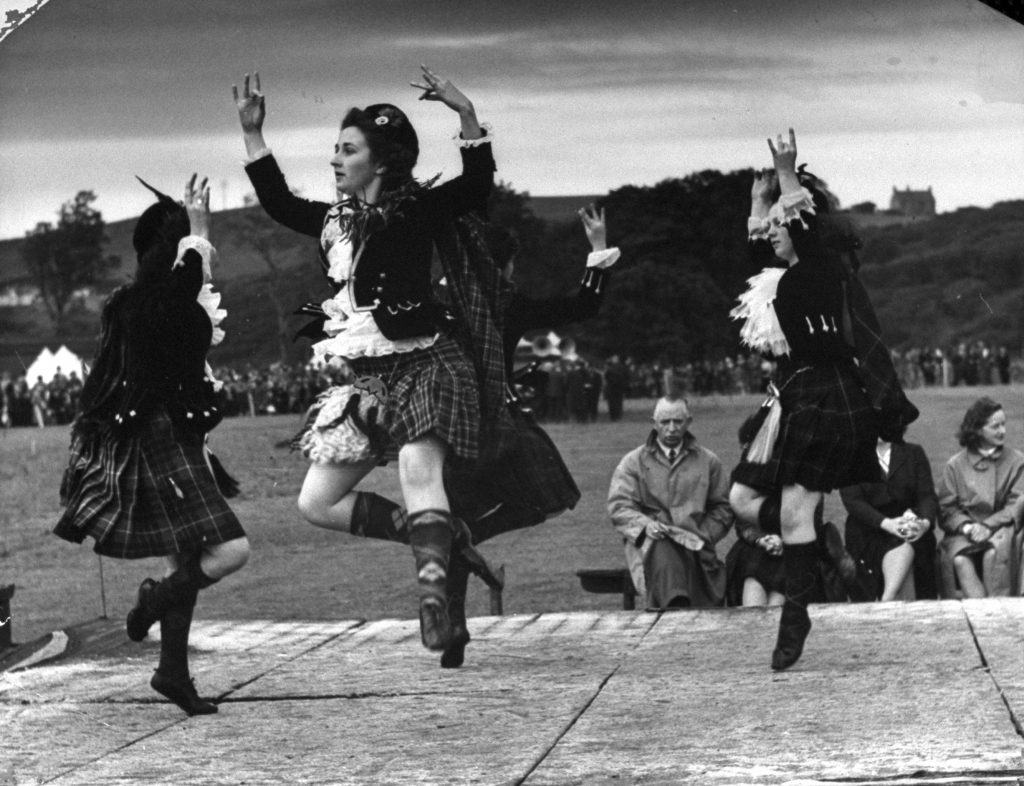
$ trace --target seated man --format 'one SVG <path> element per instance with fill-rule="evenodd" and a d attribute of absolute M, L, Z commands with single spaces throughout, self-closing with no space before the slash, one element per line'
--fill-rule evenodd
<path fill-rule="evenodd" d="M 728 531 L 734 520 L 728 501 L 729 482 L 718 457 L 698 444 L 688 429 L 692 419 L 685 399 L 661 398 L 657 403 L 653 415 L 654 427 L 645 444 L 628 453 L 615 469 L 609 490 L 608 509 L 614 527 L 623 535 L 628 566 L 638 592 L 646 597 L 647 609 L 722 606 L 725 590 L 725 568 L 715 552 L 715 545 Z"/>

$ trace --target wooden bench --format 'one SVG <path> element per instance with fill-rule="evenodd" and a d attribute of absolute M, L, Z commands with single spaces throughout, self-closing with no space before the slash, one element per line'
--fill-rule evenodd
<path fill-rule="evenodd" d="M 637 592 L 628 569 L 624 568 L 617 569 L 581 569 L 576 571 L 583 589 L 588 592 L 603 594 L 622 594 L 623 610 L 634 610 Z"/>

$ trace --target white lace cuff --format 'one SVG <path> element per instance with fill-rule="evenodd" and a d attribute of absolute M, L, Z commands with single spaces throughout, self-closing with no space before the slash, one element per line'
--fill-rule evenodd
<path fill-rule="evenodd" d="M 243 165 L 247 165 L 266 157 L 272 155 L 272 149 L 265 147 L 255 152 L 255 153 L 243 160 Z"/>
<path fill-rule="evenodd" d="M 474 148 L 486 144 L 490 144 L 493 140 L 494 133 L 491 123 L 482 123 L 481 126 L 485 133 L 482 137 L 475 139 L 464 139 L 461 135 L 461 129 L 457 131 L 452 138 L 458 148 Z"/>
<path fill-rule="evenodd" d="M 209 283 L 212 279 L 211 267 L 216 258 L 216 250 L 207 239 L 194 235 L 189 235 L 179 240 L 177 256 L 172 266 L 172 270 L 184 265 L 183 257 L 186 251 L 191 250 L 197 251 L 202 259 L 203 271 L 203 283 Z"/>
<path fill-rule="evenodd" d="M 227 311 L 220 308 L 221 294 L 213 291 L 213 286 L 210 282 L 203 285 L 197 297 L 197 301 L 207 314 L 210 319 L 213 330 L 211 341 L 211 346 L 215 346 L 221 343 L 225 336 L 225 331 L 219 325 L 227 315 Z"/>
<path fill-rule="evenodd" d="M 611 267 L 619 260 L 621 253 L 618 247 L 614 247 L 599 251 L 592 251 L 588 256 L 586 266 L 588 268 L 606 269 Z"/>
<path fill-rule="evenodd" d="M 808 228 L 800 214 L 805 211 L 812 215 L 816 213 L 811 193 L 806 188 L 802 187 L 798 192 L 782 194 L 777 204 L 782 214 L 781 219 L 782 223 L 788 223 L 792 221 L 799 221 L 803 227 Z"/>

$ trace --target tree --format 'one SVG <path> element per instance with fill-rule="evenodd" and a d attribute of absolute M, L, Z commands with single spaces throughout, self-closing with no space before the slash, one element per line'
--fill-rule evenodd
<path fill-rule="evenodd" d="M 82 190 L 74 198 L 61 206 L 57 226 L 42 221 L 27 234 L 22 249 L 23 259 L 58 335 L 64 335 L 66 316 L 78 292 L 104 281 L 106 273 L 119 263 L 118 257 L 104 255 L 104 247 L 107 241 L 101 212 L 91 207 L 96 198 L 93 191 Z"/>

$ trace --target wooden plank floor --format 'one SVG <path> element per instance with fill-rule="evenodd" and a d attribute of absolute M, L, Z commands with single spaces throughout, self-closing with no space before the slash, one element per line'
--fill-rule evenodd
<path fill-rule="evenodd" d="M 779 616 L 777 610 L 751 609 L 670 612 L 594 612 L 471 619 L 472 642 L 463 669 L 445 670 L 420 646 L 416 621 L 263 623 L 196 622 L 192 669 L 202 694 L 220 697 L 219 715 L 188 719 L 147 687 L 158 649 L 156 641 L 125 646 L 112 621 L 68 636 L 79 643 L 63 660 L 0 673 L 0 784 L 277 783 L 397 784 L 724 784 L 903 783 L 1019 783 L 1024 776 L 1020 722 L 1024 717 L 1024 599 L 814 606 L 814 627 L 799 665 L 780 675 L 767 668 Z"/>

